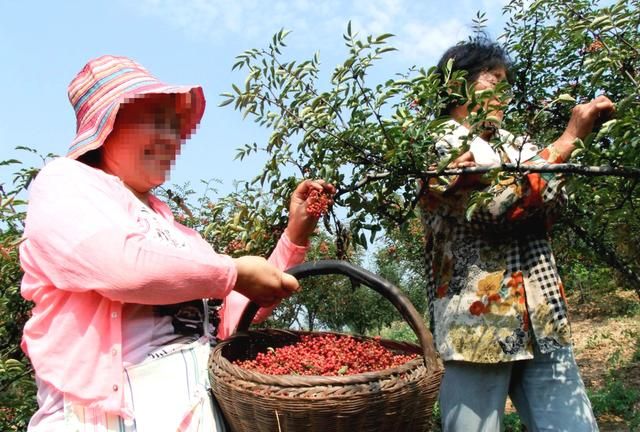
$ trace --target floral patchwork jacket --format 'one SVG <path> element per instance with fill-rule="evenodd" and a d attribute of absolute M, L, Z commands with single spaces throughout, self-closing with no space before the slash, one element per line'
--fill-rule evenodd
<path fill-rule="evenodd" d="M 491 185 L 468 181 L 464 176 L 432 178 L 419 203 L 426 235 L 427 287 L 431 325 L 438 350 L 444 360 L 457 360 L 482 363 L 493 363 L 529 359 L 533 357 L 533 341 L 543 353 L 570 344 L 570 330 L 564 293 L 548 238 L 548 227 L 566 202 L 562 175 L 529 173 L 525 175 L 506 175 Z M 452 150 L 469 142 L 476 161 L 492 159 L 490 152 L 494 152 L 498 161 L 527 164 L 564 163 L 552 145 L 542 150 L 524 140 L 500 129 L 493 147 L 479 138 L 474 138 L 464 126 L 453 123 L 453 131 L 441 139 L 436 146 L 441 158 L 448 157 Z M 485 199 L 479 201 L 470 216 L 465 215 L 475 191 L 484 192 Z"/>

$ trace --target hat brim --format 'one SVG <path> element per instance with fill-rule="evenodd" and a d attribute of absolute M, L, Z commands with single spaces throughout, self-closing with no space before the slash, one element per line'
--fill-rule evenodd
<path fill-rule="evenodd" d="M 119 109 L 125 104 L 134 103 L 136 99 L 140 99 L 145 96 L 151 95 L 174 94 L 178 96 L 176 109 L 183 118 L 181 129 L 181 139 L 186 140 L 195 132 L 203 116 L 206 104 L 203 89 L 199 86 L 181 86 L 156 85 L 146 88 L 142 88 L 132 94 L 125 94 L 83 122 L 78 129 L 76 136 L 67 154 L 68 158 L 76 159 L 88 152 L 97 149 L 102 146 L 113 129 Z"/>

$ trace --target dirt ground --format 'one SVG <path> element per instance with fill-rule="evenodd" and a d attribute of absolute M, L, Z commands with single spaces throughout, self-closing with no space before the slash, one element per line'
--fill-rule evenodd
<path fill-rule="evenodd" d="M 590 389 L 600 388 L 604 385 L 608 373 L 612 368 L 620 373 L 628 387 L 640 389 L 640 361 L 633 361 L 634 354 L 640 349 L 640 314 L 637 313 L 639 300 L 637 294 L 632 291 L 609 293 L 600 300 L 581 304 L 577 298 L 569 299 L 569 305 L 573 304 L 571 315 L 575 354 L 585 385 Z M 598 419 L 601 432 L 629 430 L 621 418 L 614 416 L 603 416 Z M 640 402 L 635 407 L 640 412 Z"/>
<path fill-rule="evenodd" d="M 637 294 L 632 291 L 610 292 L 598 299 L 581 300 L 576 294 L 568 299 L 576 360 L 587 388 L 593 390 L 602 388 L 605 384 L 609 371 L 613 369 L 618 371 L 628 387 L 640 389 L 640 363 L 637 359 L 633 362 L 634 354 L 640 350 L 640 317 Z M 617 432 L 629 430 L 622 418 L 610 414 L 598 417 L 598 422 L 601 432 Z M 508 403 L 507 412 L 513 412 L 513 407 Z M 636 408 L 640 412 L 640 402 Z"/>

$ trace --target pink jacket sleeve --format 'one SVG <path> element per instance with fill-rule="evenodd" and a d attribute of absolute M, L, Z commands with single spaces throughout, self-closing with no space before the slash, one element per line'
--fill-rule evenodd
<path fill-rule="evenodd" d="M 114 301 L 144 304 L 168 304 L 208 297 L 224 298 L 234 286 L 237 274 L 231 257 L 217 254 L 196 232 L 175 224 L 184 235 L 185 247 L 179 249 L 145 235 L 135 216 L 136 198 L 117 178 L 68 159 L 60 158 L 47 165 L 31 185 L 28 215 L 26 222 L 23 265 L 29 267 L 30 273 L 39 275 L 44 282 L 59 289 L 80 292 L 92 290 Z M 171 214 L 162 216 L 172 220 Z"/>
<path fill-rule="evenodd" d="M 241 315 L 250 299 L 235 291 L 231 291 L 224 301 L 220 313 L 220 322 L 217 336 L 220 340 L 225 339 L 233 334 L 240 319 Z M 291 242 L 286 233 L 280 239 L 276 247 L 268 260 L 272 264 L 281 270 L 285 270 L 303 262 L 309 246 L 299 246 Z M 261 308 L 253 321 L 258 322 L 265 320 L 272 312 L 275 306 L 267 308 Z"/>

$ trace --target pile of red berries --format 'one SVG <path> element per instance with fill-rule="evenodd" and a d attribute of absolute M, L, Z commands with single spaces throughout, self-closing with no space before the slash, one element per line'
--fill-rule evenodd
<path fill-rule="evenodd" d="M 327 376 L 350 375 L 387 369 L 401 365 L 416 358 L 418 354 L 396 354 L 381 345 L 379 338 L 360 340 L 350 336 L 327 335 L 303 335 L 297 343 L 275 349 L 269 348 L 266 353 L 259 353 L 254 360 L 237 360 L 233 362 L 235 365 L 261 373 L 273 375 L 322 375 Z"/>
<path fill-rule="evenodd" d="M 227 254 L 233 253 L 241 250 L 245 248 L 246 244 L 241 240 L 236 239 L 231 241 L 230 241 L 226 247 L 225 246 L 224 252 Z"/>
<path fill-rule="evenodd" d="M 308 215 L 318 218 L 325 214 L 328 210 L 329 205 L 330 201 L 329 197 L 326 193 L 318 192 L 317 190 L 313 190 L 309 193 L 307 206 L 306 210 Z"/>

